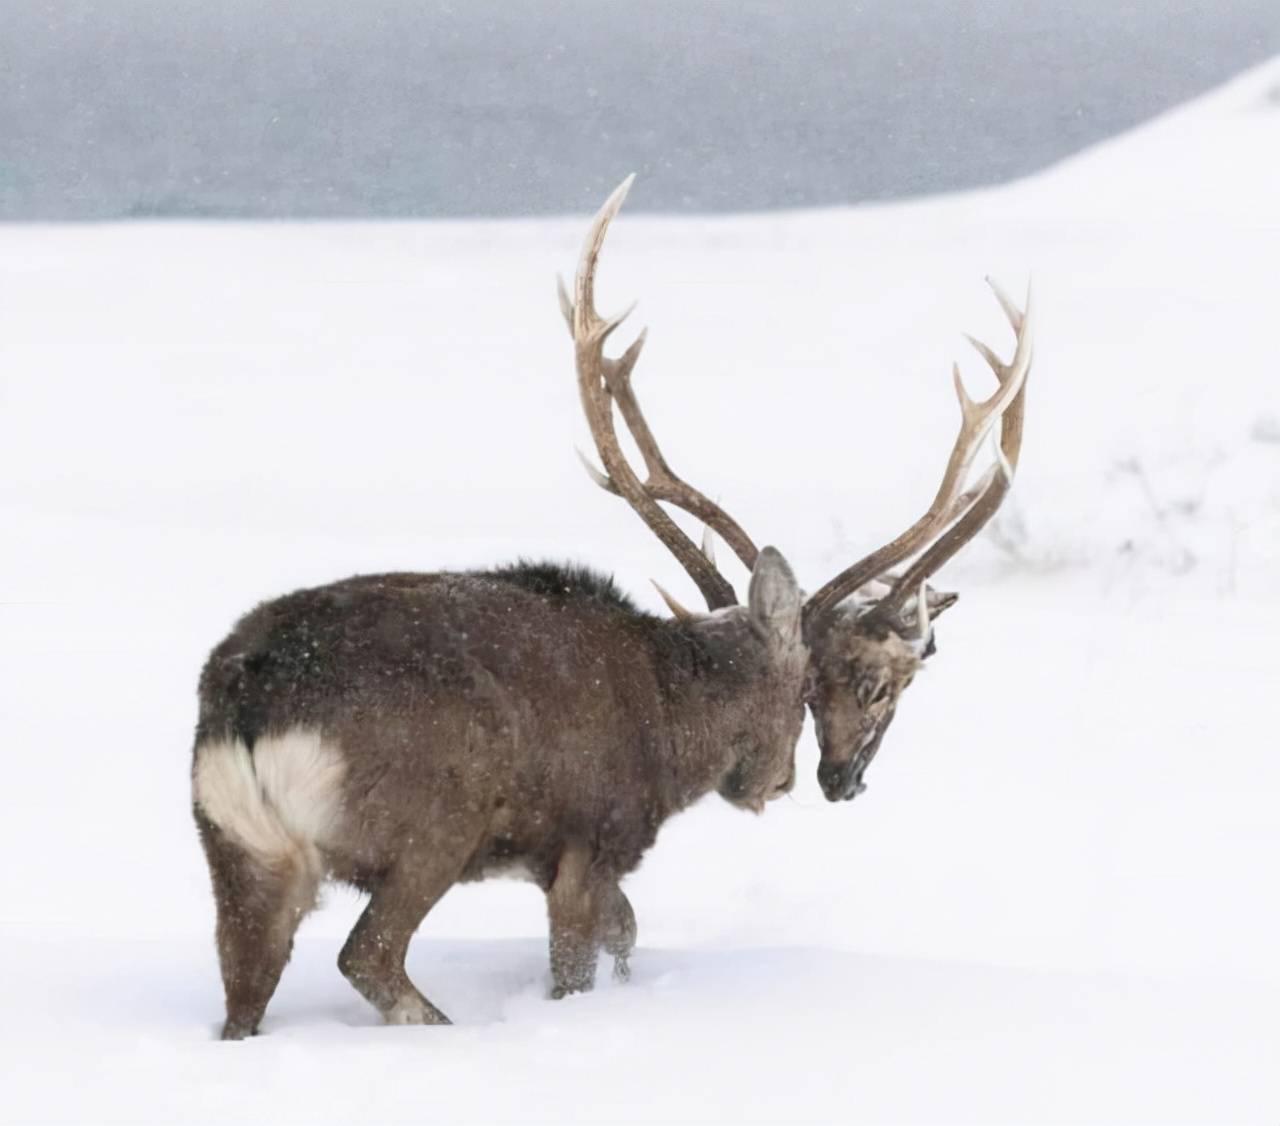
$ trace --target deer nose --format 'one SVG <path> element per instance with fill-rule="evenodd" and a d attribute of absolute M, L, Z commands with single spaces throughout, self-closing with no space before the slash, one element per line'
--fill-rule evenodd
<path fill-rule="evenodd" d="M 839 800 L 843 787 L 843 775 L 845 768 L 845 764 L 821 762 L 818 769 L 818 778 L 820 786 L 828 800 Z"/>
<path fill-rule="evenodd" d="M 818 770 L 818 780 L 825 797 L 832 802 L 852 799 L 865 791 L 866 787 L 862 780 L 862 771 L 856 760 L 843 763 L 821 763 Z"/>

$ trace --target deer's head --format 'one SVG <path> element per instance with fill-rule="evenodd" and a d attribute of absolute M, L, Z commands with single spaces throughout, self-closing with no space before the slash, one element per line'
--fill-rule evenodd
<path fill-rule="evenodd" d="M 957 595 L 926 591 L 925 620 L 877 612 L 877 596 L 849 598 L 810 626 L 811 666 L 805 699 L 812 714 L 821 755 L 818 777 L 823 792 L 830 801 L 851 800 L 865 789 L 863 774 L 878 750 L 902 695 L 932 652 L 932 620 L 956 600 Z"/>
<path fill-rule="evenodd" d="M 879 748 L 902 694 L 934 649 L 933 622 L 957 597 L 932 590 L 926 581 L 988 523 L 1008 492 L 1021 450 L 1026 381 L 1032 362 L 1030 300 L 1020 311 L 994 283 L 990 283 L 1016 335 L 1015 355 L 1006 365 L 986 344 L 968 338 L 994 372 L 999 385 L 987 400 L 975 401 L 966 393 L 957 364 L 953 371 L 962 424 L 929 510 L 904 532 L 835 576 L 804 603 L 797 647 L 800 662 L 780 663 L 768 699 L 760 699 L 761 725 L 781 732 L 773 744 L 795 743 L 800 728 L 770 721 L 808 706 L 814 718 L 821 755 L 818 777 L 825 796 L 832 801 L 849 800 L 865 789 L 863 774 Z M 731 516 L 673 472 L 656 443 L 632 389 L 631 376 L 645 340 L 644 331 L 617 359 L 604 356 L 604 343 L 631 310 L 606 320 L 594 308 L 594 276 L 607 228 L 619 210 L 633 179 L 629 177 L 611 196 L 593 221 L 584 245 L 572 299 L 561 284 L 560 306 L 574 338 L 580 397 L 605 472 L 582 460 L 595 482 L 611 494 L 623 497 L 678 559 L 705 597 L 711 616 L 737 604 L 734 589 L 715 566 L 712 533 L 719 535 L 753 574 L 753 603 L 758 566 L 773 549 L 761 553 Z M 640 451 L 647 472 L 643 481 L 623 456 L 615 428 L 615 405 Z M 703 522 L 706 531 L 700 548 L 672 520 L 663 503 L 679 508 Z M 992 464 L 971 487 L 965 488 L 979 450 L 999 430 Z M 658 587 L 673 613 L 688 620 L 708 620 L 685 609 Z"/>

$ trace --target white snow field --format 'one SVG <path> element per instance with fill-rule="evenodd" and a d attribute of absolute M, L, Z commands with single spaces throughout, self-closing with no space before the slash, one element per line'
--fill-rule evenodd
<path fill-rule="evenodd" d="M 1009 512 L 937 581 L 963 590 L 855 803 L 830 806 L 817 791 L 812 731 L 803 737 L 798 791 L 757 819 L 711 798 L 671 823 L 628 888 L 641 922 L 633 981 L 560 1002 L 549 1001 L 543 904 L 530 885 L 497 882 L 455 889 L 426 921 L 409 956 L 415 980 L 457 1022 L 450 1028 L 385 1028 L 336 971 L 335 955 L 361 901 L 338 889 L 306 924 L 258 1039 L 223 1045 L 211 897 L 189 810 L 189 757 L 199 663 L 237 615 L 262 598 L 361 571 L 482 566 L 524 555 L 572 558 L 604 567 L 654 610 L 651 575 L 694 605 L 694 589 L 631 513 L 585 480 L 571 447 L 587 443 L 552 277 L 572 270 L 586 222 L 154 224 L 0 227 L 0 729 L 5 765 L 0 792 L 0 1118 L 6 1122 L 446 1122 L 451 1121 L 1270 1122 L 1280 1121 L 1280 596 L 1280 64 L 1269 64 L 1206 99 L 1026 182 L 956 197 L 812 214 L 650 219 L 641 179 L 604 252 L 602 307 L 642 298 L 635 322 L 653 328 L 636 386 L 673 464 L 791 558 L 809 589 L 913 520 L 931 496 L 957 422 L 948 369 L 965 329 L 1009 347 L 985 272 L 1018 289 L 1032 273 L 1041 318 L 1023 464 Z M 963 361 L 976 391 L 984 373 L 973 355 Z"/>

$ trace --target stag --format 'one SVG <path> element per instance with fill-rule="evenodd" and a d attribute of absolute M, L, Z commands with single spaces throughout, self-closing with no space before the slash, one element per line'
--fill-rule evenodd
<path fill-rule="evenodd" d="M 1001 299 L 1018 336 L 1016 359 L 1006 366 L 980 344 L 1001 385 L 989 401 L 973 403 L 956 380 L 965 419 L 942 485 L 926 516 L 891 544 L 850 567 L 805 603 L 791 569 L 775 548 L 758 548 L 726 511 L 677 475 L 660 451 L 630 385 L 645 334 L 616 358 L 604 355 L 605 342 L 625 317 L 602 318 L 594 307 L 595 274 L 604 237 L 630 186 L 630 178 L 612 194 L 589 228 L 571 298 L 560 285 L 561 307 L 572 333 L 580 398 L 604 472 L 587 463 L 597 483 L 629 504 L 687 571 L 708 602 L 708 614 L 690 613 L 664 593 L 672 618 L 644 613 L 601 574 L 558 564 L 519 564 L 486 571 L 360 576 L 264 602 L 241 619 L 211 654 L 201 674 L 193 766 L 193 811 L 211 875 L 217 913 L 216 939 L 226 1003 L 225 1039 L 255 1034 L 291 951 L 295 931 L 325 879 L 349 882 L 371 898 L 337 959 L 342 973 L 389 1023 L 447 1023 L 447 1017 L 410 982 L 403 964 L 410 939 L 434 904 L 454 883 L 509 875 L 534 882 L 546 896 L 553 997 L 591 988 L 601 948 L 624 978 L 636 935 L 635 916 L 619 884 L 638 864 L 666 819 L 710 792 L 754 813 L 792 788 L 806 704 L 818 722 L 823 789 L 832 800 L 857 792 L 900 693 L 932 648 L 931 619 L 955 597 L 929 591 L 924 580 L 988 520 L 1006 492 L 1020 447 L 1023 388 L 1030 363 L 1029 320 Z M 745 607 L 714 562 L 710 534 L 726 542 L 751 573 Z M 1002 454 L 974 489 L 962 489 L 975 455 L 998 419 Z M 620 449 L 614 406 L 637 444 L 646 470 L 642 480 Z M 700 548 L 670 517 L 664 503 L 693 515 L 709 529 Z M 889 570 L 923 551 L 908 571 L 884 584 Z"/>

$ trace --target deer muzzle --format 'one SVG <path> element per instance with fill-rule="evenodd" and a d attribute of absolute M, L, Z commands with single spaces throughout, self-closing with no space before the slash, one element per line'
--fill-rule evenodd
<path fill-rule="evenodd" d="M 878 730 L 871 733 L 864 743 L 847 761 L 839 762 L 824 758 L 818 769 L 818 781 L 827 801 L 850 801 L 868 788 L 863 780 L 864 773 L 877 752 L 883 731 Z"/>
<path fill-rule="evenodd" d="M 818 771 L 818 781 L 825 797 L 831 802 L 852 800 L 867 788 L 862 778 L 866 763 L 861 758 L 843 763 L 821 762 Z"/>

